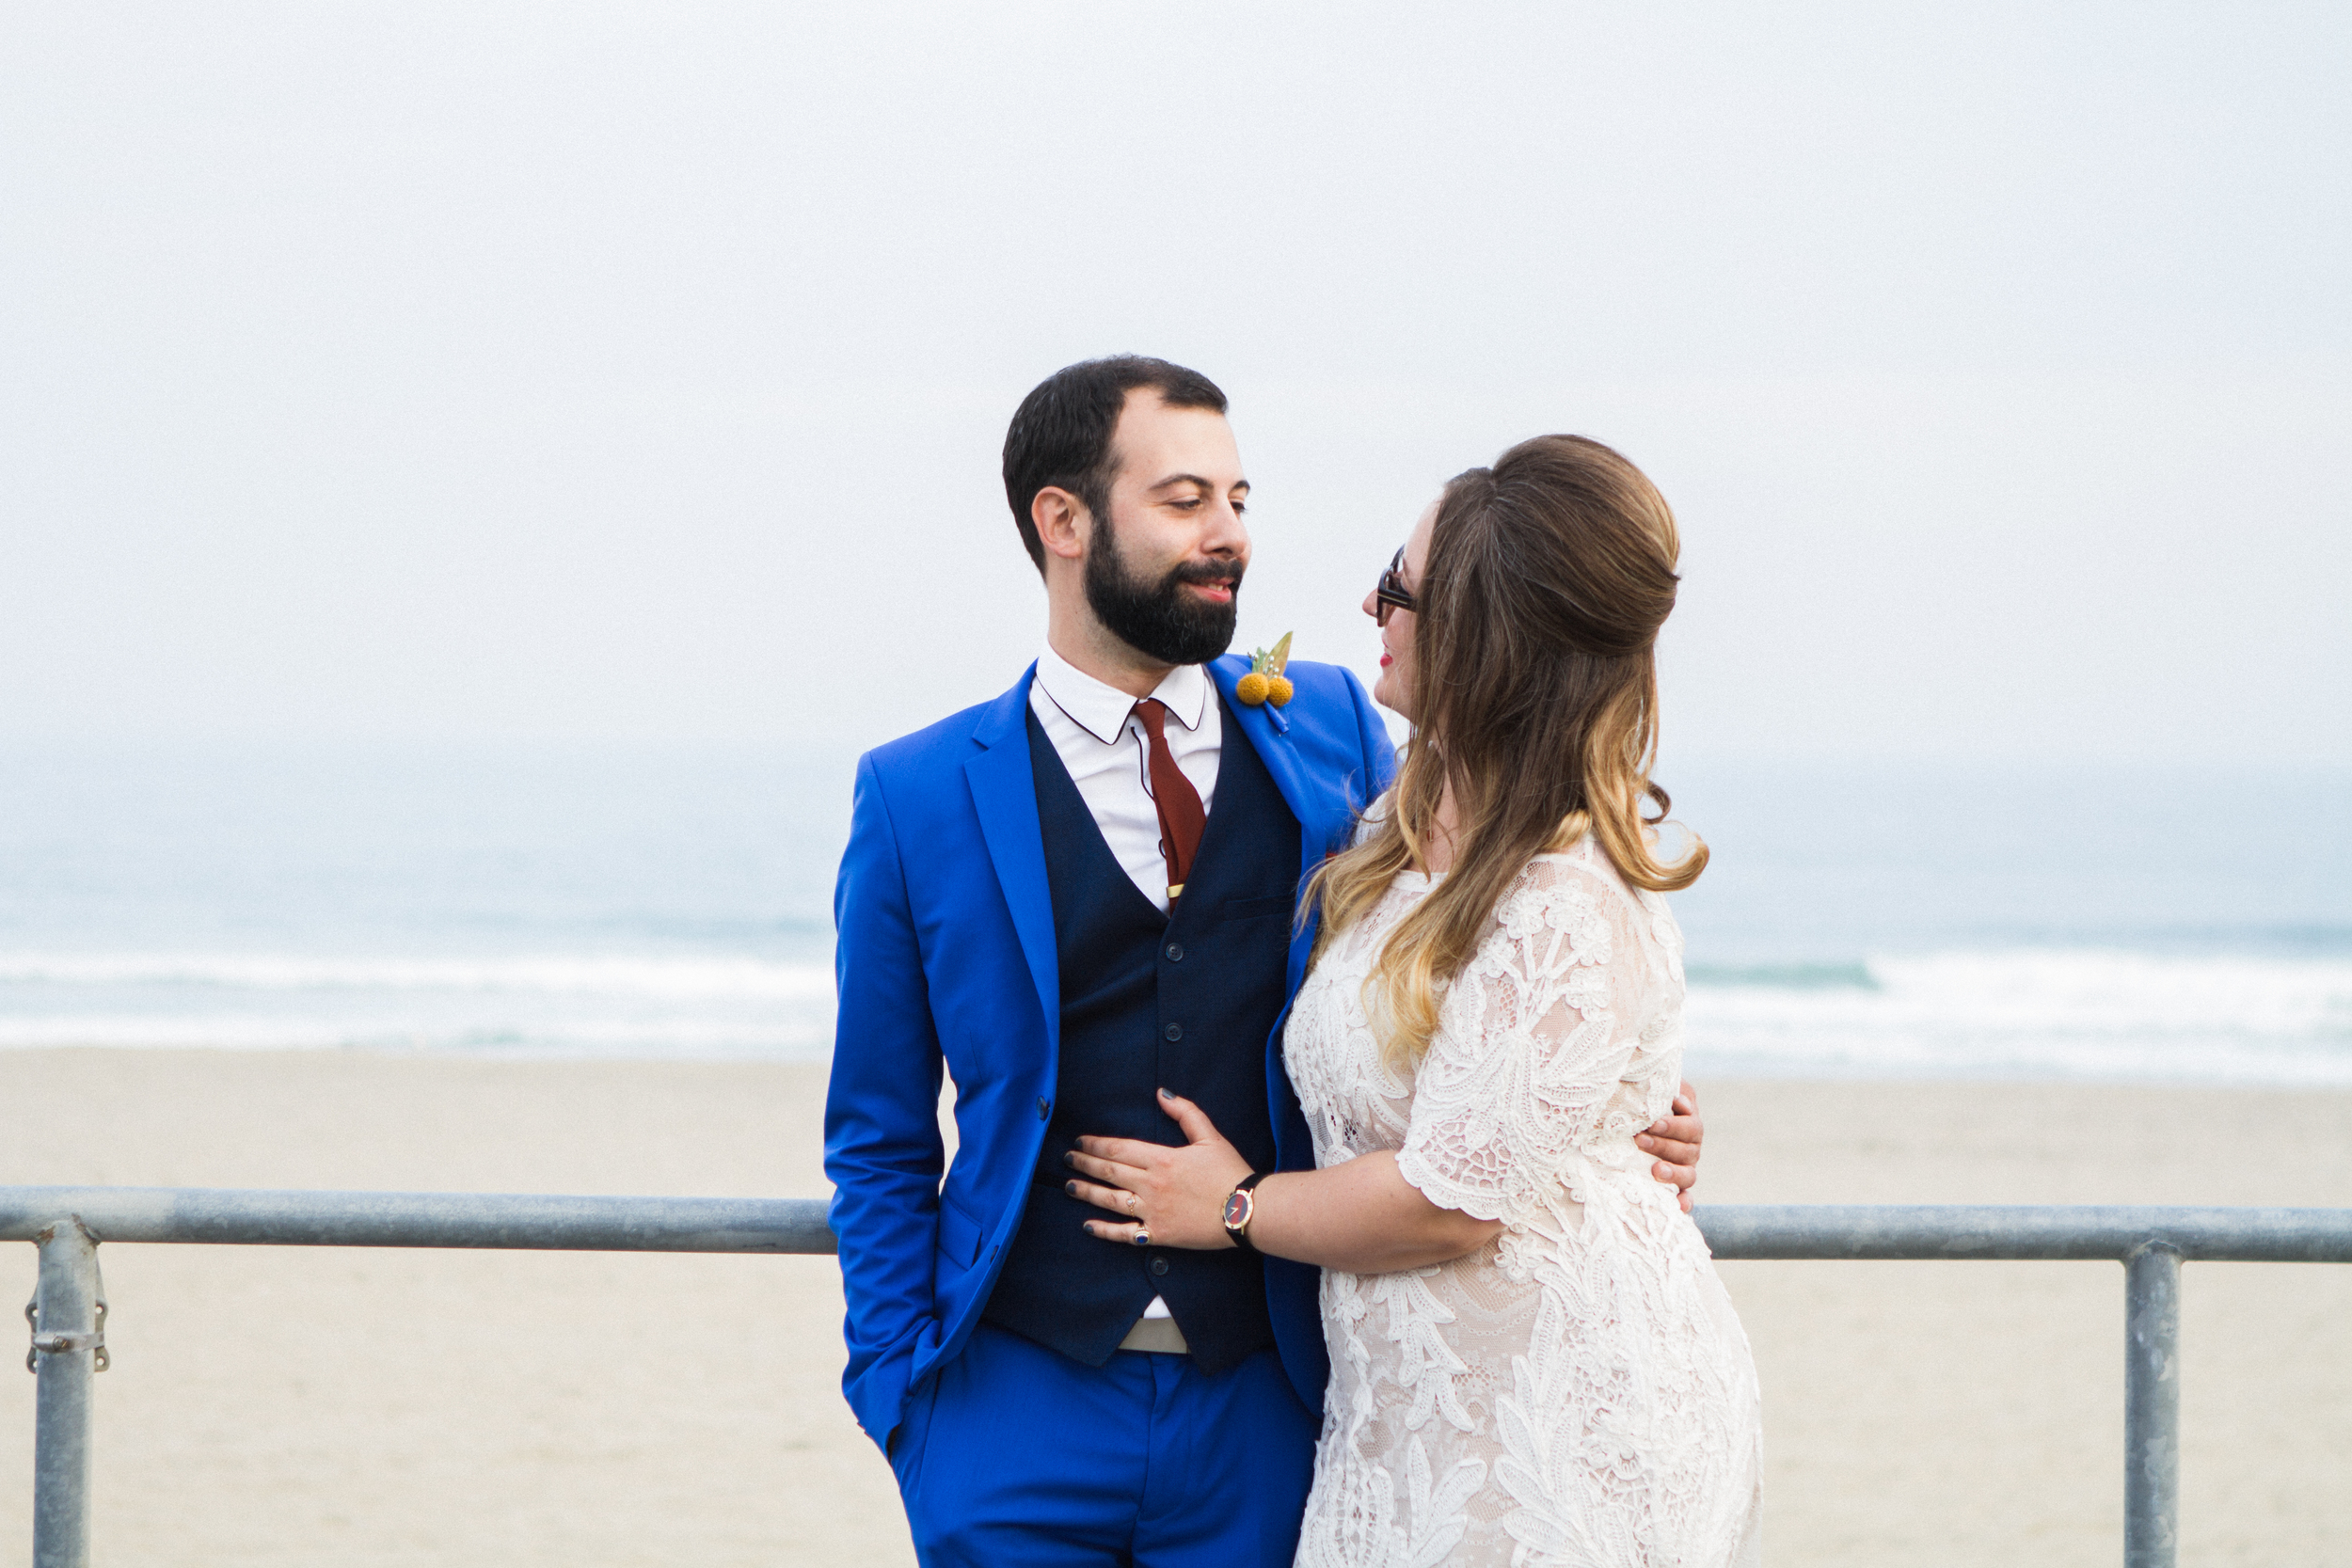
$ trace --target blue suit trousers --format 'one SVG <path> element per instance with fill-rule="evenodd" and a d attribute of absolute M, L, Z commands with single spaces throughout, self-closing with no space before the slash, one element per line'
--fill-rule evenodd
<path fill-rule="evenodd" d="M 986 1323 L 914 1398 L 890 1452 L 920 1560 L 927 1568 L 1290 1568 L 1312 1472 L 1317 1422 L 1297 1399 L 1274 1352 L 1265 1350 L 1216 1375 L 1202 1374 L 1187 1355 L 1118 1351 L 1103 1368 L 1093 1368 Z"/>

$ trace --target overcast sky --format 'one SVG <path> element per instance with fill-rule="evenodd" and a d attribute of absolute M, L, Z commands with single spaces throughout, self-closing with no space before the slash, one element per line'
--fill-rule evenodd
<path fill-rule="evenodd" d="M 1007 416 L 1032 383 L 1071 359 L 1126 349 L 1177 357 L 1223 384 L 1256 493 L 1242 638 L 1369 669 L 1361 594 L 1444 478 L 1535 432 L 1573 430 L 1616 444 L 1658 481 L 1683 521 L 1687 585 L 1666 642 L 1669 752 L 2352 763 L 2352 16 L 2345 6 L 1397 6 L 516 7 L 0 7 L 0 731 L 21 736 L 884 738 L 1007 687 L 1041 641 L 1044 601 L 1005 509 L 995 464 Z"/>

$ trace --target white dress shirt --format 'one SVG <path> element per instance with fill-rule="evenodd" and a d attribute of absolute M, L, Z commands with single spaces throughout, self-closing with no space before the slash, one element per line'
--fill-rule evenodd
<path fill-rule="evenodd" d="M 1159 820 L 1148 774 L 1148 736 L 1133 711 L 1137 699 L 1076 669 L 1048 646 L 1040 656 L 1030 695 L 1031 707 L 1089 808 L 1110 850 L 1138 889 L 1165 913 L 1171 904 Z M 1212 804 L 1221 749 L 1221 712 L 1203 667 L 1190 665 L 1175 668 L 1151 694 L 1167 705 L 1172 722 L 1164 725 L 1164 736 L 1175 764 L 1200 795 L 1204 816 Z M 1155 1296 L 1142 1313 L 1147 1320 L 1171 1317 L 1164 1299 Z"/>
<path fill-rule="evenodd" d="M 1149 777 L 1148 736 L 1133 711 L 1137 699 L 1076 669 L 1048 647 L 1040 656 L 1029 703 L 1113 853 L 1138 889 L 1164 912 L 1169 908 L 1166 860 L 1161 849 L 1161 828 Z M 1163 729 L 1173 761 L 1199 794 L 1205 817 L 1212 803 L 1221 751 L 1221 712 L 1203 667 L 1190 664 L 1174 669 L 1151 694 L 1167 705 L 1172 721 Z"/>

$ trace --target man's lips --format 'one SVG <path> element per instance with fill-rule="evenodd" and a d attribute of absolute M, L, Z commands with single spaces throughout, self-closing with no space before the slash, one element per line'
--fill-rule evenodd
<path fill-rule="evenodd" d="M 1225 603 L 1232 600 L 1236 584 L 1232 581 L 1216 581 L 1197 582 L 1186 584 L 1195 592 L 1211 602 Z"/>

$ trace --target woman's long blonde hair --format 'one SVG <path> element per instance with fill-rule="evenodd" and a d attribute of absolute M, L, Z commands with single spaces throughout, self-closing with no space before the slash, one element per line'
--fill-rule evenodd
<path fill-rule="evenodd" d="M 1367 1001 L 1383 1025 L 1383 1052 L 1398 1067 L 1419 1062 L 1438 1023 L 1440 991 L 1472 958 L 1511 882 L 1538 852 L 1569 846 L 1589 832 L 1629 885 L 1663 892 L 1689 887 L 1705 868 L 1708 850 L 1694 835 L 1680 861 L 1660 861 L 1655 830 L 1671 807 L 1668 794 L 1652 781 L 1658 703 L 1654 639 L 1676 601 L 1678 532 L 1668 504 L 1641 471 L 1611 448 L 1577 436 L 1541 436 L 1450 482 L 1438 506 L 1413 629 L 1415 721 L 1389 804 L 1356 846 L 1330 858 L 1307 884 L 1306 907 L 1319 911 L 1324 943 L 1363 916 L 1401 872 L 1421 863 L 1449 784 L 1457 819 L 1451 871 L 1388 936 L 1369 981 Z"/>

